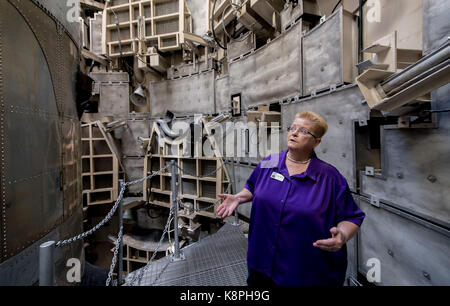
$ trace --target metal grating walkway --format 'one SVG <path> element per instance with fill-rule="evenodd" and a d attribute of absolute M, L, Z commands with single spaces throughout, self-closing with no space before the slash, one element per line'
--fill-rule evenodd
<path fill-rule="evenodd" d="M 186 259 L 183 261 L 171 262 L 168 256 L 158 260 L 152 263 L 149 269 L 144 275 L 140 284 L 143 286 L 246 286 L 247 270 L 246 257 L 248 244 L 247 239 L 239 228 L 226 223 L 218 232 L 182 249 Z M 127 276 L 125 286 L 131 280 L 133 273 L 139 273 L 139 269 Z"/>

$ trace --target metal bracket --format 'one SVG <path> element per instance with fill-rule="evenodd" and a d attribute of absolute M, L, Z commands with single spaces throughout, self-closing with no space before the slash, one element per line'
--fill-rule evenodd
<path fill-rule="evenodd" d="M 398 128 L 410 128 L 411 124 L 411 121 L 409 116 L 400 116 L 398 119 L 398 125 L 397 123 Z"/>
<path fill-rule="evenodd" d="M 365 168 L 365 175 L 370 176 L 374 176 L 374 168 L 375 167 L 367 166 Z"/>
<path fill-rule="evenodd" d="M 370 204 L 374 206 L 379 208 L 380 207 L 380 203 L 378 198 L 372 195 L 371 194 L 370 200 Z"/>
<path fill-rule="evenodd" d="M 170 262 L 172 262 L 185 261 L 186 259 L 184 254 L 180 249 L 180 255 L 179 253 L 180 257 L 178 258 L 176 258 L 174 253 L 170 255 Z"/>
<path fill-rule="evenodd" d="M 360 127 L 365 126 L 369 125 L 368 124 L 366 119 L 362 119 L 358 120 L 358 122 Z"/>

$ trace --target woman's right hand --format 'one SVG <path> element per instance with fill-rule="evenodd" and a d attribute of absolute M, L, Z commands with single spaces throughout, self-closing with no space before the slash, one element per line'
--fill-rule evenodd
<path fill-rule="evenodd" d="M 217 215 L 222 218 L 224 218 L 230 216 L 234 211 L 240 203 L 239 202 L 239 197 L 235 195 L 225 194 L 219 194 L 218 196 L 224 200 L 219 206 L 217 209 Z"/>

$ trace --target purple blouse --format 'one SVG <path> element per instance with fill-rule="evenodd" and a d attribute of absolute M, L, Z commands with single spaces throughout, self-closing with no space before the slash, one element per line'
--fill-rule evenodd
<path fill-rule="evenodd" d="M 333 252 L 325 251 L 313 246 L 313 242 L 322 239 L 331 238 L 330 229 L 342 221 L 350 221 L 361 227 L 365 214 L 359 208 L 353 199 L 346 180 L 336 168 L 317 158 L 314 152 L 307 170 L 301 174 L 289 176 L 285 161 L 287 150 L 281 153 L 270 155 L 258 164 L 247 181 L 245 186 L 253 195 L 249 232 L 247 260 L 248 266 L 272 278 L 278 285 L 287 286 L 343 285 L 347 266 L 347 252 L 345 244 L 339 251 Z"/>

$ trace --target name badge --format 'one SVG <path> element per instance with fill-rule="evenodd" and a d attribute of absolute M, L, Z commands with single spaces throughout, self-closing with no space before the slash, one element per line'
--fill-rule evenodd
<path fill-rule="evenodd" d="M 281 174 L 276 172 L 274 172 L 271 174 L 271 178 L 277 180 L 281 182 L 283 181 L 285 177 Z"/>

